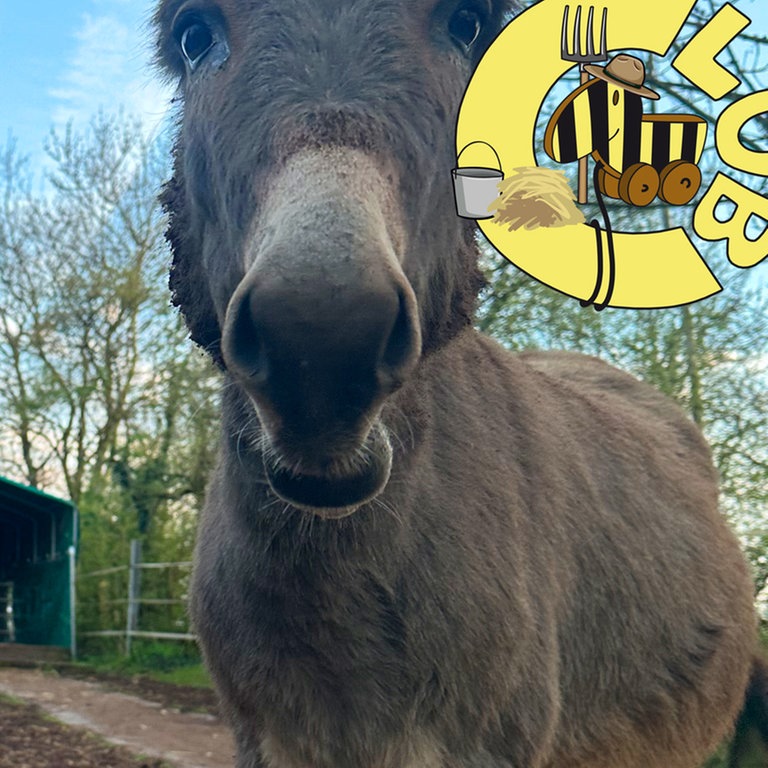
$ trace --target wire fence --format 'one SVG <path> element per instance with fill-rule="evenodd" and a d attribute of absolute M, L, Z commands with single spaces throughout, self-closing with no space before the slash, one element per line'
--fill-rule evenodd
<path fill-rule="evenodd" d="M 80 574 L 78 581 L 78 617 L 79 635 L 83 638 L 115 638 L 121 641 L 123 652 L 130 656 L 134 639 L 181 641 L 196 641 L 196 636 L 190 632 L 186 607 L 192 561 L 170 562 L 143 562 L 141 542 L 133 539 L 130 545 L 129 562 L 125 565 L 106 568 Z"/>

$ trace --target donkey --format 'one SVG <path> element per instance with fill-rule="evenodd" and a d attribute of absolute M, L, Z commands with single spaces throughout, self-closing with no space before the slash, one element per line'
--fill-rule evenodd
<path fill-rule="evenodd" d="M 512 355 L 470 326 L 481 281 L 473 229 L 454 214 L 450 176 L 454 119 L 471 71 L 512 10 L 498 0 L 162 0 L 156 13 L 161 65 L 180 84 L 181 110 L 173 176 L 162 193 L 174 258 L 170 287 L 193 338 L 224 371 L 222 443 L 199 527 L 191 610 L 206 659 L 237 741 L 237 768 L 694 768 L 720 743 L 741 710 L 757 648 L 750 575 L 737 543 L 718 513 L 717 479 L 703 437 L 675 406 L 649 387 L 595 359 L 565 353 Z"/>

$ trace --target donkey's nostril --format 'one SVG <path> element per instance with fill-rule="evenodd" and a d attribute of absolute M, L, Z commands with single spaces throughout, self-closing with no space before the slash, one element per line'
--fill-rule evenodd
<path fill-rule="evenodd" d="M 251 305 L 253 298 L 252 293 L 248 290 L 240 299 L 234 310 L 230 325 L 225 334 L 225 357 L 229 364 L 233 364 L 255 384 L 265 383 L 269 375 L 269 361 L 266 352 L 264 342 L 255 322 Z"/>
<path fill-rule="evenodd" d="M 411 369 L 412 365 L 419 353 L 420 334 L 414 308 L 410 306 L 404 291 L 402 289 L 398 291 L 399 297 L 398 311 L 388 337 L 382 349 L 377 372 L 381 386 L 394 388 L 401 385 L 405 377 Z"/>

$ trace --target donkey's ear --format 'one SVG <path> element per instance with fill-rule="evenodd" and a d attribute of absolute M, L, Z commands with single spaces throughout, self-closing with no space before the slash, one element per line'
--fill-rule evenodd
<path fill-rule="evenodd" d="M 533 4 L 530 0 L 499 0 L 497 14 L 499 32 L 511 21 L 524 10 L 529 6 Z"/>
<path fill-rule="evenodd" d="M 183 189 L 176 174 L 164 186 L 160 201 L 169 218 L 166 238 L 170 244 L 173 256 L 169 282 L 173 305 L 180 309 L 190 333 L 190 338 L 212 357 L 213 361 L 221 368 L 225 367 L 221 351 L 221 332 L 206 278 L 201 269 L 200 259 L 195 256 L 188 241 L 189 228 L 186 213 L 186 206 Z"/>
<path fill-rule="evenodd" d="M 481 55 L 484 54 L 488 47 L 492 44 L 496 37 L 513 18 L 521 12 L 528 3 L 524 0 L 497 0 L 491 5 L 492 11 L 488 26 L 488 32 L 479 48 Z"/>
<path fill-rule="evenodd" d="M 513 16 L 518 14 L 526 7 L 531 4 L 529 0 L 502 0 L 501 4 L 503 12 L 508 16 Z"/>

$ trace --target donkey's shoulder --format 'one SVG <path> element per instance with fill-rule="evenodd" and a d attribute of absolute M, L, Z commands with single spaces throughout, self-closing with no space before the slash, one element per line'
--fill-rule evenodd
<path fill-rule="evenodd" d="M 710 450 L 700 430 L 681 407 L 671 398 L 650 385 L 594 356 L 562 351 L 526 351 L 516 355 L 517 360 L 552 382 L 562 391 L 573 393 L 574 397 L 587 400 L 597 409 L 613 414 L 614 418 L 627 424 L 641 424 L 663 440 L 674 440 L 683 446 L 685 450 L 697 453 L 710 465 Z"/>
<path fill-rule="evenodd" d="M 619 369 L 599 358 L 581 353 L 561 351 L 529 350 L 515 355 L 516 359 L 547 377 L 575 391 L 593 396 L 626 402 L 636 407 L 649 408 L 661 416 L 673 419 L 685 418 L 683 411 L 673 400 L 650 385 Z"/>

